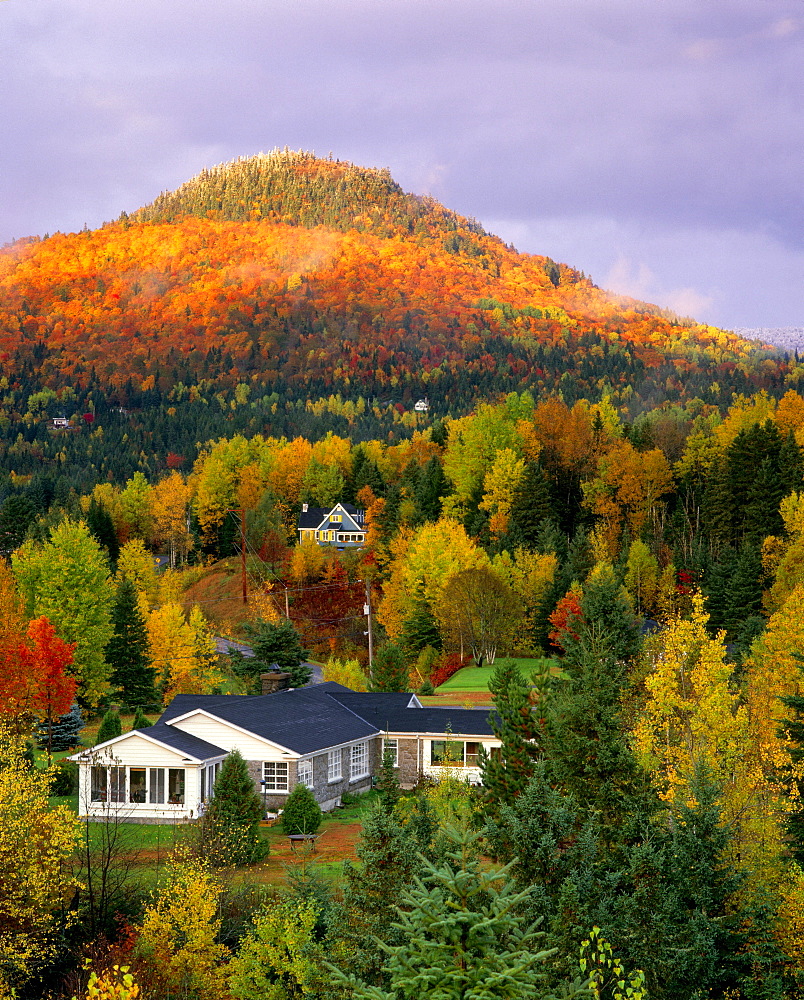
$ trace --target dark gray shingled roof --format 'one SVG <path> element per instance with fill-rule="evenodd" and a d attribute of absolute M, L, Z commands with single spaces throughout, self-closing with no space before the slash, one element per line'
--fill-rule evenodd
<path fill-rule="evenodd" d="M 170 747 L 182 753 L 202 761 L 212 758 L 227 755 L 228 751 L 212 744 L 200 738 L 169 725 L 159 722 L 154 725 L 137 731 L 149 736 Z"/>
<path fill-rule="evenodd" d="M 464 709 L 452 707 L 408 707 L 411 701 L 411 694 L 363 693 L 344 690 L 331 693 L 332 699 L 350 709 L 376 727 L 379 731 L 438 734 L 450 731 L 455 734 L 493 736 L 494 732 L 489 722 L 489 709 Z"/>
<path fill-rule="evenodd" d="M 164 723 L 195 709 L 204 708 L 217 717 L 302 755 L 367 738 L 377 734 L 377 728 L 347 707 L 330 698 L 330 692 L 349 690 L 331 682 L 310 687 L 280 691 L 268 695 L 252 696 L 203 696 L 177 695 L 158 721 Z"/>
<path fill-rule="evenodd" d="M 494 736 L 487 709 L 411 707 L 411 694 L 359 693 L 332 682 L 257 696 L 214 696 L 176 695 L 154 728 L 173 728 L 164 724 L 195 709 L 205 709 L 217 717 L 302 755 L 367 738 L 384 732 L 441 734 L 450 731 L 457 735 Z"/>

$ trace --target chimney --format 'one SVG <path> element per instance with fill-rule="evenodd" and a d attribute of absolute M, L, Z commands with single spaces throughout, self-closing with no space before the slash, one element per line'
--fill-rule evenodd
<path fill-rule="evenodd" d="M 308 504 L 303 502 L 302 507 L 302 512 L 307 514 L 308 510 Z"/>
<path fill-rule="evenodd" d="M 261 692 L 264 696 L 289 687 L 290 674 L 283 672 L 275 671 L 277 672 L 264 673 L 260 674 Z"/>

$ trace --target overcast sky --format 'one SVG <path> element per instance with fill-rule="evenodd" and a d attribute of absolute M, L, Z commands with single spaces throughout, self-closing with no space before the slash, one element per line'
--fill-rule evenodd
<path fill-rule="evenodd" d="M 206 166 L 278 147 L 302 148 L 369 166 L 387 166 L 405 189 L 430 194 L 527 252 L 546 254 L 583 270 L 603 287 L 628 293 L 724 327 L 804 326 L 804 0 L 181 0 L 0 0 L 0 243 L 26 235 L 96 226 L 175 187 Z"/>

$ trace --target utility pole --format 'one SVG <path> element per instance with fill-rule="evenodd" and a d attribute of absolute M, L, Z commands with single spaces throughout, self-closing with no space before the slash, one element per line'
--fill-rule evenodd
<path fill-rule="evenodd" d="M 287 585 L 284 589 L 285 606 L 286 618 L 290 620 L 289 610 L 288 591 Z"/>
<path fill-rule="evenodd" d="M 241 546 L 241 559 L 242 581 L 242 599 L 244 604 L 248 604 L 247 595 L 247 572 L 246 549 L 245 514 L 245 508 L 241 505 L 240 510 Z"/>
<path fill-rule="evenodd" d="M 367 627 L 369 663 L 369 672 L 371 676 L 373 664 L 373 642 L 372 623 L 371 600 L 371 595 L 370 580 L 365 580 L 366 596 L 366 602 L 364 605 L 364 614 L 367 619 Z"/>

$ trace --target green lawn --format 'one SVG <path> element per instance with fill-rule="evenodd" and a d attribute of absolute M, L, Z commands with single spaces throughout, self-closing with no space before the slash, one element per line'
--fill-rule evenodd
<path fill-rule="evenodd" d="M 436 689 L 439 694 L 469 692 L 483 692 L 488 691 L 488 681 L 495 667 L 491 666 L 478 667 L 471 665 L 460 670 Z M 533 658 L 517 657 L 512 659 L 519 667 L 523 674 L 527 677 L 538 668 L 542 668 L 548 663 L 553 671 L 559 668 L 558 661 L 546 658 Z"/>

